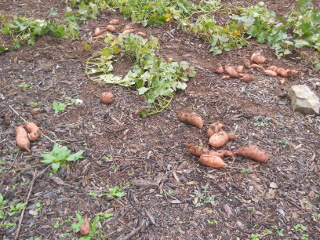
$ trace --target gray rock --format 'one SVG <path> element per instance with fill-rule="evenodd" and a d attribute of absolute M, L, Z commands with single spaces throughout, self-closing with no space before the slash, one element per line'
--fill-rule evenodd
<path fill-rule="evenodd" d="M 302 85 L 295 85 L 290 88 L 288 94 L 291 100 L 291 105 L 294 111 L 296 111 L 309 114 L 319 114 L 320 105 L 319 98 L 312 92 L 308 86 Z"/>

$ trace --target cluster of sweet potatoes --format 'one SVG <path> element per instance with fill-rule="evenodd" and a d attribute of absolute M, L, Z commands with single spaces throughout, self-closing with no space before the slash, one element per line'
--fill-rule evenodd
<path fill-rule="evenodd" d="M 210 150 L 207 148 L 201 146 L 190 144 L 186 144 L 187 151 L 195 155 L 200 157 L 199 160 L 204 165 L 216 168 L 225 167 L 226 163 L 221 159 L 224 157 L 232 157 L 236 154 L 245 157 L 247 157 L 260 162 L 267 162 L 269 155 L 267 151 L 255 145 L 250 145 L 239 148 L 232 152 L 232 151 L 221 149 L 217 149 L 222 147 L 227 144 L 229 140 L 235 140 L 238 136 L 232 133 L 228 133 L 222 129 L 226 126 L 221 123 L 215 122 L 210 125 L 207 130 L 206 135 L 209 139 L 209 145 L 218 150 Z M 204 125 L 202 117 L 198 114 L 194 112 L 190 111 L 181 111 L 177 113 L 177 118 L 181 121 L 199 128 L 202 129 Z"/>
<path fill-rule="evenodd" d="M 40 136 L 40 130 L 38 126 L 35 123 L 31 122 L 30 122 L 25 125 L 23 125 L 16 127 L 16 142 L 18 146 L 22 149 L 27 150 L 29 153 L 30 151 L 30 141 L 34 141 L 38 139 Z"/>
<path fill-rule="evenodd" d="M 116 26 L 120 24 L 120 22 L 118 19 L 114 19 L 109 22 L 109 23 L 110 24 L 105 27 L 96 27 L 92 35 L 94 39 L 105 39 L 105 38 L 113 33 L 115 33 L 118 31 Z M 132 26 L 126 25 L 121 31 L 122 34 L 126 34 L 136 32 L 137 30 L 138 29 L 134 29 L 130 27 Z M 137 35 L 144 37 L 147 35 L 143 32 L 137 32 Z M 116 37 L 117 36 L 113 36 L 114 40 Z"/>
<path fill-rule="evenodd" d="M 260 64 L 263 64 L 267 62 L 267 58 L 263 56 L 261 51 L 258 51 L 253 53 L 250 59 L 244 59 L 243 61 L 243 65 L 240 65 L 236 67 L 231 66 L 227 65 L 223 68 L 222 64 L 218 64 L 217 68 L 215 70 L 216 73 L 221 74 L 225 72 L 228 74 L 221 77 L 223 78 L 220 79 L 237 78 L 241 77 L 242 81 L 246 82 L 250 82 L 254 80 L 254 76 L 252 74 L 244 73 L 244 69 L 248 69 L 255 68 L 261 69 L 265 75 L 274 77 L 278 76 L 285 77 L 289 77 L 295 75 L 299 73 L 300 72 L 296 70 L 286 69 L 280 68 L 273 65 L 268 67 L 266 69 Z"/>

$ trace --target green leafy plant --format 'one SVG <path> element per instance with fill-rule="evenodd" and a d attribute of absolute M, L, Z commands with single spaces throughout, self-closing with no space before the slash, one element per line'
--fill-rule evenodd
<path fill-rule="evenodd" d="M 105 39 L 107 46 L 100 52 L 96 53 L 87 61 L 86 70 L 88 77 L 95 81 L 113 84 L 117 84 L 128 87 L 134 85 L 136 86 L 139 94 L 145 96 L 148 107 L 142 109 L 139 113 L 142 118 L 163 111 L 170 103 L 173 97 L 174 92 L 179 89 L 184 90 L 187 86 L 186 82 L 195 75 L 194 69 L 189 63 L 184 61 L 180 62 L 167 62 L 162 58 L 156 55 L 156 51 L 158 43 L 158 39 L 151 36 L 148 40 L 134 34 L 127 34 L 125 35 L 119 35 L 114 41 L 111 36 Z M 135 63 L 131 69 L 123 78 L 110 73 L 113 69 L 113 61 L 116 61 L 116 57 L 120 58 L 123 56 L 128 56 L 134 59 Z"/>
<path fill-rule="evenodd" d="M 84 151 L 78 151 L 78 152 L 74 154 L 69 154 L 72 152 L 65 146 L 61 147 L 57 144 L 55 144 L 52 150 L 49 154 L 41 154 L 44 159 L 44 160 L 41 161 L 42 163 L 51 164 L 52 169 L 55 174 L 61 166 L 62 167 L 67 166 L 69 162 L 74 162 L 84 157 L 82 155 Z"/>
<path fill-rule="evenodd" d="M 66 104 L 64 103 L 59 103 L 55 101 L 52 104 L 52 106 L 55 112 L 55 114 L 57 114 L 62 111 L 64 111 L 67 107 L 72 105 L 72 103 L 73 105 L 75 101 L 73 98 L 71 102 Z"/>
<path fill-rule="evenodd" d="M 268 117 L 267 117 L 255 116 L 254 119 L 255 120 L 254 125 L 255 126 L 263 127 L 268 126 L 268 122 L 272 119 Z"/>
<path fill-rule="evenodd" d="M 4 210 L 3 210 L 8 201 L 6 200 L 4 200 L 4 198 L 2 194 L 0 192 L 0 220 L 4 218 L 5 214 Z"/>
<path fill-rule="evenodd" d="M 251 239 L 252 240 L 259 240 L 260 234 L 252 234 L 250 235 Z"/>
<path fill-rule="evenodd" d="M 298 224 L 294 226 L 295 231 L 300 232 L 305 231 L 307 229 L 306 226 L 305 226 L 301 224 Z"/>
<path fill-rule="evenodd" d="M 196 197 L 201 201 L 199 202 L 194 202 L 195 206 L 198 207 L 208 203 L 212 205 L 215 205 L 215 200 L 214 202 L 215 195 L 210 195 L 212 196 L 207 195 L 208 190 L 207 192 L 208 185 L 206 185 L 204 189 L 203 193 L 199 192 L 200 191 L 195 191 L 195 193 Z"/>
<path fill-rule="evenodd" d="M 287 138 L 283 137 L 285 138 L 283 138 L 280 140 L 278 142 L 283 149 L 287 147 L 289 144 L 289 140 L 288 142 Z"/>
<path fill-rule="evenodd" d="M 122 188 L 121 186 L 117 186 L 113 188 L 109 188 L 109 190 L 108 188 L 109 192 L 108 196 L 117 197 L 121 198 L 122 197 L 126 195 L 126 193 L 122 192 L 121 193 Z"/>

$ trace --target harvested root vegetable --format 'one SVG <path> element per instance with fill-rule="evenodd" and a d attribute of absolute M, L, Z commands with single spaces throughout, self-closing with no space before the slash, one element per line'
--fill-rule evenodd
<path fill-rule="evenodd" d="M 250 68 L 254 68 L 265 69 L 263 67 L 257 64 L 252 64 L 248 67 Z"/>
<path fill-rule="evenodd" d="M 34 123 L 30 122 L 26 125 L 26 128 L 29 133 L 28 132 L 28 137 L 30 141 L 34 141 L 38 139 L 40 135 L 40 131 L 39 127 Z"/>
<path fill-rule="evenodd" d="M 261 51 L 256 51 L 258 52 L 254 52 L 251 57 L 251 61 L 256 62 L 254 63 L 260 64 L 264 63 L 267 59 L 262 55 Z"/>
<path fill-rule="evenodd" d="M 238 66 L 236 69 L 236 70 L 238 73 L 242 73 L 244 68 L 244 66 L 240 65 L 242 66 Z"/>
<path fill-rule="evenodd" d="M 224 131 L 220 131 L 220 132 L 213 134 L 209 139 L 209 145 L 215 148 L 218 148 L 223 146 L 227 143 L 229 138 L 228 134 Z"/>
<path fill-rule="evenodd" d="M 218 64 L 216 69 L 215 70 L 216 73 L 221 74 L 224 72 L 223 66 L 220 64 Z"/>
<path fill-rule="evenodd" d="M 186 123 L 197 127 L 201 129 L 203 128 L 203 121 L 202 117 L 198 114 L 194 112 L 185 110 L 187 111 L 181 111 L 177 113 L 177 116 L 179 120 Z"/>
<path fill-rule="evenodd" d="M 107 31 L 112 32 L 116 32 L 116 27 L 112 25 L 108 25 L 106 28 Z"/>
<path fill-rule="evenodd" d="M 251 68 L 249 67 L 250 65 L 251 64 L 249 59 L 243 59 L 243 63 L 245 68 Z"/>
<path fill-rule="evenodd" d="M 187 144 L 186 147 L 187 145 L 187 151 L 193 154 L 194 155 L 198 156 L 205 155 L 213 155 L 222 157 L 224 156 L 224 152 L 218 153 L 218 152 L 207 149 L 207 148 L 196 145 Z"/>
<path fill-rule="evenodd" d="M 92 36 L 96 37 L 94 36 L 97 36 L 101 34 L 100 32 L 102 30 L 98 27 L 97 27 L 92 35 Z"/>
<path fill-rule="evenodd" d="M 133 28 L 129 25 L 126 25 L 123 30 L 122 32 L 126 30 L 129 30 Z"/>
<path fill-rule="evenodd" d="M 138 35 L 142 37 L 146 37 L 147 35 L 143 32 L 137 32 L 137 36 Z"/>
<path fill-rule="evenodd" d="M 226 150 L 219 150 L 215 153 L 218 153 L 218 157 L 219 156 L 222 154 L 221 158 L 222 157 L 232 157 L 234 155 L 233 152 Z"/>
<path fill-rule="evenodd" d="M 253 75 L 249 74 L 245 74 L 244 76 L 243 74 L 242 81 L 245 82 L 249 82 L 253 81 Z"/>
<path fill-rule="evenodd" d="M 209 139 L 209 145 L 215 148 L 218 148 L 224 146 L 228 141 L 229 140 L 233 140 L 237 138 L 238 136 L 232 133 L 229 134 L 224 131 L 220 131 L 212 135 Z"/>
<path fill-rule="evenodd" d="M 202 163 L 202 164 L 210 167 L 217 168 L 225 167 L 226 165 L 226 164 L 220 157 L 212 155 L 201 155 L 199 159 L 200 163 Z"/>
<path fill-rule="evenodd" d="M 260 162 L 265 162 L 268 160 L 269 156 L 269 154 L 263 149 L 255 145 L 250 145 L 239 148 L 235 152 L 234 150 L 234 154 L 241 155 L 239 156 L 247 157 Z"/>
<path fill-rule="evenodd" d="M 110 104 L 114 101 L 114 95 L 110 92 L 103 92 L 100 97 L 100 98 L 103 103 Z"/>
<path fill-rule="evenodd" d="M 112 19 L 109 23 L 109 24 L 113 25 L 117 25 L 121 22 L 117 19 Z"/>
<path fill-rule="evenodd" d="M 221 77 L 221 80 L 229 79 L 231 77 L 229 75 L 225 75 Z"/>
<path fill-rule="evenodd" d="M 277 76 L 277 72 L 270 70 L 264 70 L 264 74 L 268 76 L 275 77 Z"/>
<path fill-rule="evenodd" d="M 208 136 L 206 137 L 210 137 L 214 134 L 218 132 L 224 127 L 226 126 L 218 122 L 215 123 L 212 123 L 209 127 L 206 134 Z"/>
<path fill-rule="evenodd" d="M 280 69 L 277 69 L 277 72 L 280 76 L 285 77 L 289 77 L 295 75 L 297 75 L 299 72 L 295 70 L 286 69 L 286 70 L 282 68 L 278 68 Z"/>
<path fill-rule="evenodd" d="M 90 223 L 87 217 L 88 216 L 86 216 L 83 221 L 83 222 L 80 227 L 80 233 L 82 236 L 86 236 L 89 235 L 90 231 Z"/>
<path fill-rule="evenodd" d="M 267 70 L 271 70 L 272 71 L 277 72 L 278 67 L 277 67 L 273 65 L 271 67 L 270 65 L 267 69 Z"/>
<path fill-rule="evenodd" d="M 132 33 L 138 30 L 136 29 L 127 29 L 129 30 L 125 30 L 121 33 L 124 34 L 122 35 Z"/>
<path fill-rule="evenodd" d="M 23 126 L 20 126 L 16 127 L 16 142 L 18 146 L 22 149 L 24 149 L 30 152 L 30 141 L 28 137 L 27 131 L 25 130 Z"/>
<path fill-rule="evenodd" d="M 108 36 L 104 35 L 100 35 L 96 37 L 93 38 L 96 39 L 104 39 Z"/>
<path fill-rule="evenodd" d="M 234 67 L 230 67 L 229 65 L 226 65 L 225 68 L 226 73 L 231 77 L 237 78 L 238 76 L 239 78 L 239 74 Z"/>

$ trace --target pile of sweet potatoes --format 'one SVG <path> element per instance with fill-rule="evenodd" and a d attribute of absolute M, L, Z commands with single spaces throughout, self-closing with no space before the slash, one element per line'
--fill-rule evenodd
<path fill-rule="evenodd" d="M 246 82 L 250 82 L 254 80 L 254 76 L 252 74 L 248 73 L 244 73 L 245 68 L 246 69 L 250 69 L 254 68 L 261 69 L 265 75 L 273 77 L 279 76 L 284 77 L 288 77 L 299 74 L 299 71 L 290 69 L 284 69 L 273 65 L 268 67 L 266 70 L 262 64 L 266 63 L 268 59 L 267 58 L 263 56 L 261 51 L 258 51 L 253 53 L 250 59 L 244 59 L 243 61 L 243 65 L 240 65 L 236 67 L 231 66 L 227 65 L 223 68 L 224 67 L 220 64 L 216 67 L 215 72 L 219 74 L 221 74 L 225 72 L 228 74 L 221 77 L 223 78 L 220 79 L 237 78 L 241 77 L 242 81 Z"/>
<path fill-rule="evenodd" d="M 30 141 L 34 141 L 38 139 L 40 136 L 40 130 L 38 126 L 34 123 L 32 122 L 30 122 L 25 125 L 21 125 L 17 127 L 16 128 L 16 142 L 18 146 L 22 149 L 27 150 L 29 153 L 30 151 Z"/>
<path fill-rule="evenodd" d="M 234 157 L 234 155 L 238 155 L 252 159 L 261 162 L 265 162 L 269 159 L 269 155 L 266 150 L 254 145 L 250 145 L 241 147 L 232 152 L 228 150 L 222 149 L 218 149 L 226 145 L 230 140 L 234 140 L 238 138 L 238 136 L 232 133 L 228 133 L 222 129 L 226 126 L 220 122 L 216 122 L 209 125 L 205 135 L 209 138 L 209 145 L 218 150 L 211 150 L 207 148 L 201 146 L 190 144 L 186 144 L 187 151 L 199 157 L 199 162 L 207 166 L 218 168 L 225 167 L 227 164 L 221 159 L 224 157 Z M 176 114 L 179 120 L 186 123 L 197 127 L 201 129 L 203 128 L 204 124 L 202 117 L 198 114 L 194 112 L 190 111 L 180 111 Z"/>

